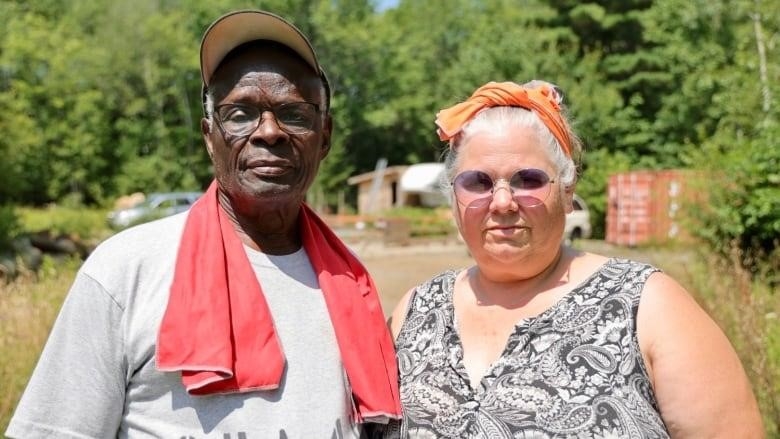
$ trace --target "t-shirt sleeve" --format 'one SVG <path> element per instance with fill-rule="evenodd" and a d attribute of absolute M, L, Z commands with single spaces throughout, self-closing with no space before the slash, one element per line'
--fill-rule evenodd
<path fill-rule="evenodd" d="M 6 432 L 8 438 L 107 438 L 116 436 L 123 412 L 126 385 L 127 367 L 124 354 L 123 327 L 123 309 L 99 283 L 80 272 L 77 276 L 65 300 L 47 341 L 43 351 Z"/>

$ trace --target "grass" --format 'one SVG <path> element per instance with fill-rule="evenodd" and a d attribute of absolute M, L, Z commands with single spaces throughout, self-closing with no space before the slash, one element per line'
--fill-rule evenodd
<path fill-rule="evenodd" d="M 0 379 L 4 391 L 0 393 L 0 435 L 1 437 L 33 369 L 63 300 L 81 262 L 77 257 L 54 259 L 45 255 L 41 268 L 35 273 L 23 270 L 17 278 L 7 284 L 0 278 Z M 87 209 L 75 206 L 58 206 L 52 205 L 45 208 L 14 207 L 22 230 L 32 233 L 47 232 L 55 236 L 62 235 L 85 242 L 98 242 L 112 233 L 106 222 L 107 209 Z"/>
<path fill-rule="evenodd" d="M 731 258 L 719 258 L 709 255 L 700 255 L 697 259 L 698 265 L 678 277 L 688 279 L 695 289 L 697 298 L 714 319 L 718 322 L 733 344 L 746 370 L 759 403 L 764 420 L 766 434 L 767 438 L 780 438 L 780 362 L 780 294 L 772 289 L 769 282 L 753 279 L 740 267 L 738 255 L 733 253 Z"/>
<path fill-rule="evenodd" d="M 0 380 L 3 384 L 3 392 L 0 392 L 0 437 L 5 430 L 15 407 L 38 358 L 67 290 L 81 261 L 74 259 L 58 262 L 46 257 L 39 273 L 24 272 L 15 280 L 7 284 L 0 284 Z"/>

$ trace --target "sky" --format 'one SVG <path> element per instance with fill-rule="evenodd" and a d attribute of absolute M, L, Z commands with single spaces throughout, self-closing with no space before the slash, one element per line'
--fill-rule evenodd
<path fill-rule="evenodd" d="M 378 11 L 382 11 L 389 8 L 395 7 L 398 3 L 399 0 L 376 0 L 377 8 Z"/>

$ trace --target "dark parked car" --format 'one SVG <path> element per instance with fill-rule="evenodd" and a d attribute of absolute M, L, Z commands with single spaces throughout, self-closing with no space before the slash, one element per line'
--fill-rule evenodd
<path fill-rule="evenodd" d="M 110 226 L 118 229 L 127 227 L 171 215 L 188 210 L 191 206 L 203 193 L 201 192 L 170 192 L 168 193 L 153 193 L 148 195 L 143 202 L 131 207 L 122 209 L 115 210 L 109 213 L 107 219 Z"/>

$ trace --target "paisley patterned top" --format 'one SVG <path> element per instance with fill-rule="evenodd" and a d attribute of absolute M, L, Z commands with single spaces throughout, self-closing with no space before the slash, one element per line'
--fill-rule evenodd
<path fill-rule="evenodd" d="M 635 324 L 641 292 L 649 275 L 659 270 L 651 266 L 627 260 L 611 259 L 592 275 L 546 311 L 538 316 L 518 322 L 501 356 L 490 366 L 482 380 L 472 388 L 462 361 L 463 353 L 454 318 L 452 297 L 457 271 L 447 271 L 416 288 L 397 340 L 397 351 L 404 416 L 401 425 L 389 428 L 384 437 L 441 438 L 532 438 L 536 439 L 631 438 L 668 438 L 669 434 L 663 424 L 639 348 Z"/>

